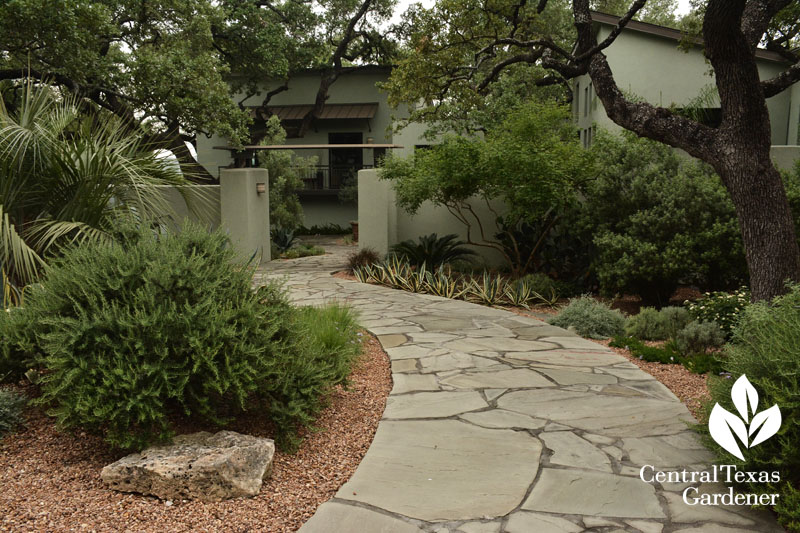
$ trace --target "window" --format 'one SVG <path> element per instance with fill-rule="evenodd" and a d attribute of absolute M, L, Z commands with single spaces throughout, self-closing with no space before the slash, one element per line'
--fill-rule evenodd
<path fill-rule="evenodd" d="M 580 83 L 576 81 L 575 86 L 575 96 L 574 100 L 575 110 L 575 114 L 576 118 L 579 117 L 580 113 Z"/>
<path fill-rule="evenodd" d="M 584 89 L 584 111 L 583 115 L 586 116 L 588 115 L 589 105 L 590 92 L 591 83 L 586 87 Z"/>

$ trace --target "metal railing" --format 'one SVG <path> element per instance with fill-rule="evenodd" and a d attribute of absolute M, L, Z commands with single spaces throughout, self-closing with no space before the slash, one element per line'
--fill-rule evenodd
<path fill-rule="evenodd" d="M 301 167 L 299 170 L 301 174 L 301 178 L 304 184 L 303 190 L 338 190 L 348 183 L 348 179 L 355 179 L 358 171 L 364 168 L 371 168 L 371 166 L 363 165 L 359 167 L 351 166 L 341 166 L 327 165 L 323 166 Z"/>

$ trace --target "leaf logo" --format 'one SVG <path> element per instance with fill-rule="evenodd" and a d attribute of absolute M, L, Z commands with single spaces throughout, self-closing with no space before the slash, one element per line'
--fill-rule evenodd
<path fill-rule="evenodd" d="M 758 393 L 748 380 L 746 375 L 742 375 L 734 384 L 731 391 L 732 401 L 740 416 L 726 410 L 717 403 L 712 410 L 709 419 L 709 428 L 712 438 L 724 449 L 739 459 L 745 460 L 739 445 L 739 441 L 747 448 L 751 448 L 763 442 L 776 434 L 782 423 L 781 413 L 777 405 L 757 413 L 758 399 Z"/>

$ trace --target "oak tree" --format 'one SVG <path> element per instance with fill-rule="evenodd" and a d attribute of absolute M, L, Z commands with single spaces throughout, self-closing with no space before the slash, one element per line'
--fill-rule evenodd
<path fill-rule="evenodd" d="M 575 41 L 564 43 L 563 28 L 551 22 L 563 15 L 563 1 L 542 0 L 532 4 L 524 0 L 504 0 L 490 4 L 481 0 L 439 0 L 431 10 L 417 9 L 414 13 L 419 30 L 412 32 L 408 57 L 404 59 L 389 85 L 394 101 L 425 101 L 419 112 L 435 110 L 442 103 L 465 94 L 478 98 L 508 70 L 525 64 L 540 67 L 543 75 L 534 81 L 539 84 L 563 83 L 579 75 L 588 74 L 609 118 L 619 125 L 643 137 L 650 138 L 681 149 L 712 166 L 720 176 L 735 206 L 750 274 L 753 299 L 769 299 L 784 292 L 786 279 L 800 281 L 800 256 L 791 213 L 780 175 L 770 158 L 771 130 L 766 100 L 800 80 L 800 58 L 795 50 L 799 27 L 797 0 L 707 0 L 697 3 L 704 53 L 713 69 L 723 118 L 717 127 L 708 126 L 666 108 L 629 98 L 617 84 L 604 53 L 628 24 L 651 1 L 635 0 L 601 43 L 594 32 L 589 0 L 572 0 L 571 12 Z M 760 80 L 754 52 L 761 46 L 779 53 L 787 60 L 787 68 L 774 78 Z"/>

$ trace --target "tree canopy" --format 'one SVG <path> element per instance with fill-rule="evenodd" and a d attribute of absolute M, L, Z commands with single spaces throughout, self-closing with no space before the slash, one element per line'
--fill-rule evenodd
<path fill-rule="evenodd" d="M 638 135 L 666 143 L 710 164 L 719 174 L 734 203 L 744 243 L 754 299 L 768 299 L 784 292 L 786 279 L 800 280 L 800 250 L 796 241 L 791 211 L 779 173 L 770 159 L 771 129 L 766 100 L 800 81 L 800 56 L 796 49 L 800 23 L 797 0 L 698 0 L 690 21 L 703 38 L 689 42 L 690 46 L 701 46 L 713 70 L 723 118 L 718 126 L 709 126 L 674 110 L 629 98 L 618 85 L 605 54 L 634 17 L 664 3 L 645 0 L 633 0 L 601 43 L 594 29 L 590 0 L 571 0 L 571 11 L 564 8 L 566 0 L 541 0 L 533 4 L 522 0 L 439 0 L 430 10 L 417 6 L 409 12 L 407 56 L 403 58 L 387 86 L 393 102 L 422 103 L 415 113 L 417 118 L 436 117 L 437 112 L 459 101 L 479 108 L 483 99 L 505 74 L 526 65 L 539 69 L 539 75 L 528 83 L 541 86 L 558 84 L 567 85 L 572 78 L 589 74 L 598 98 L 610 120 Z M 771 79 L 760 79 L 756 58 L 758 46 L 777 52 L 787 61 L 785 70 Z"/>
<path fill-rule="evenodd" d="M 292 72 L 311 67 L 338 72 L 360 62 L 387 62 L 394 48 L 377 27 L 390 16 L 394 0 L 154 0 L 11 0 L 0 3 L 0 81 L 30 77 L 51 83 L 107 109 L 134 125 L 146 125 L 152 140 L 174 151 L 182 161 L 190 160 L 184 143 L 199 134 L 220 134 L 235 143 L 248 141 L 248 114 L 234 97 L 255 95 L 266 79 L 287 79 Z"/>
<path fill-rule="evenodd" d="M 569 108 L 548 103 L 529 102 L 518 106 L 509 112 L 503 121 L 488 130 L 484 136 L 446 135 L 440 143 L 425 150 L 416 151 L 409 159 L 388 158 L 382 173 L 383 178 L 393 180 L 399 205 L 414 214 L 426 200 L 446 208 L 467 228 L 467 243 L 492 248 L 503 255 L 515 273 L 525 272 L 536 260 L 536 249 L 524 251 L 515 235 L 522 224 L 541 223 L 552 224 L 560 208 L 573 201 L 582 185 L 593 172 L 591 153 L 581 148 L 571 122 Z M 495 215 L 496 221 L 489 226 L 476 212 L 484 206 Z"/>

